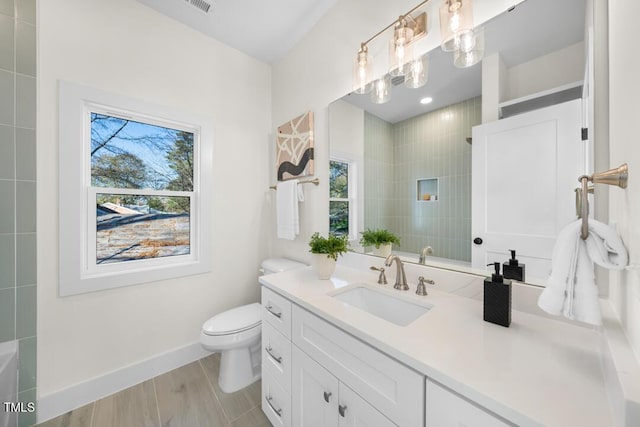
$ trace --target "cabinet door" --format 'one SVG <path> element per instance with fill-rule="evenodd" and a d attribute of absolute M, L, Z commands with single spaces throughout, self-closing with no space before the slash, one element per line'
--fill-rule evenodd
<path fill-rule="evenodd" d="M 512 425 L 496 417 L 470 402 L 431 380 L 427 379 L 426 386 L 426 425 L 430 427 L 457 427 L 462 426 L 485 427 L 507 427 Z"/>
<path fill-rule="evenodd" d="M 396 425 L 383 415 L 344 384 L 339 383 L 339 401 L 338 403 L 339 421 L 338 427 L 392 427 Z"/>
<path fill-rule="evenodd" d="M 292 401 L 293 409 L 292 418 L 294 426 L 315 427 L 335 427 L 338 423 L 338 395 L 339 391 L 338 380 L 325 369 L 300 350 L 294 345 L 292 349 Z"/>

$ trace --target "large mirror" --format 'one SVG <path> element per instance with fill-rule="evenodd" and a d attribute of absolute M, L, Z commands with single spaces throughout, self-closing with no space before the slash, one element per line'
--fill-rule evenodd
<path fill-rule="evenodd" d="M 581 106 L 586 66 L 585 20 L 586 0 L 527 0 L 484 24 L 485 52 L 483 61 L 469 68 L 456 68 L 453 63 L 453 55 L 438 48 L 427 54 L 429 68 L 427 85 L 417 89 L 405 88 L 402 77 L 394 78 L 390 102 L 375 105 L 368 94 L 349 94 L 329 105 L 330 148 L 330 231 L 348 233 L 354 250 L 370 253 L 376 248 L 359 244 L 363 230 L 385 229 L 398 237 L 401 242 L 392 249 L 408 261 L 471 272 L 485 271 L 485 261 L 507 261 L 510 249 L 517 249 L 520 262 L 527 261 L 528 282 L 537 283 L 546 278 L 554 237 L 567 220 L 549 212 L 556 208 L 545 204 L 553 192 L 569 220 L 575 219 L 571 188 L 585 164 L 584 150 L 575 154 L 575 165 L 566 168 L 568 173 L 536 171 L 545 178 L 536 186 L 527 171 L 527 165 L 561 163 L 563 159 L 531 160 L 538 152 L 553 151 L 555 145 L 535 147 L 537 135 L 546 132 L 544 127 L 511 125 L 524 130 L 534 145 L 525 147 L 520 136 L 511 138 L 508 147 L 495 143 L 490 147 L 482 141 L 496 141 L 503 130 L 488 123 L 511 123 L 535 111 L 571 101 Z M 498 168 L 514 179 L 490 177 L 490 171 Z M 556 181 L 567 175 L 571 181 L 558 190 Z M 544 248 L 542 256 L 531 248 L 531 239 Z M 509 218 L 530 218 L 514 225 Z M 496 244 L 479 243 L 478 235 Z M 544 224 L 532 232 L 531 224 Z M 582 114 L 574 126 L 581 127 Z M 502 191 L 510 188 L 514 195 Z M 534 117 L 534 123 L 545 122 Z"/>

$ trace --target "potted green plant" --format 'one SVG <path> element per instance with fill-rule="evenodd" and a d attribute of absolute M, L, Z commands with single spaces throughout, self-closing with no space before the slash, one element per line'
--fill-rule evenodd
<path fill-rule="evenodd" d="M 400 245 L 400 241 L 398 237 L 386 229 L 365 229 L 361 234 L 360 244 L 366 247 L 367 246 L 373 247 L 373 254 L 386 257 L 391 253 L 393 244 Z"/>
<path fill-rule="evenodd" d="M 314 254 L 313 265 L 319 279 L 328 279 L 333 273 L 335 269 L 337 257 L 347 252 L 349 244 L 347 235 L 338 236 L 330 234 L 325 238 L 317 232 L 311 236 L 309 243 L 311 253 Z"/>

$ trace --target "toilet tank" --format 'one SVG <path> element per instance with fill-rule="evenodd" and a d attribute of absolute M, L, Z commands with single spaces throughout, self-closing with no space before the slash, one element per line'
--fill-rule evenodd
<path fill-rule="evenodd" d="M 303 263 L 284 258 L 271 258 L 263 261 L 261 265 L 260 273 L 264 275 L 265 274 L 269 274 L 281 272 L 300 268 L 307 267 Z"/>

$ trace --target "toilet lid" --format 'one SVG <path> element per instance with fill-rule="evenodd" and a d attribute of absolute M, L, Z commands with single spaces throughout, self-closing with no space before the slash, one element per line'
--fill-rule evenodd
<path fill-rule="evenodd" d="M 244 331 L 260 325 L 261 323 L 261 305 L 258 303 L 253 303 L 228 310 L 213 317 L 206 321 L 203 326 L 203 332 L 208 335 L 226 335 Z"/>

